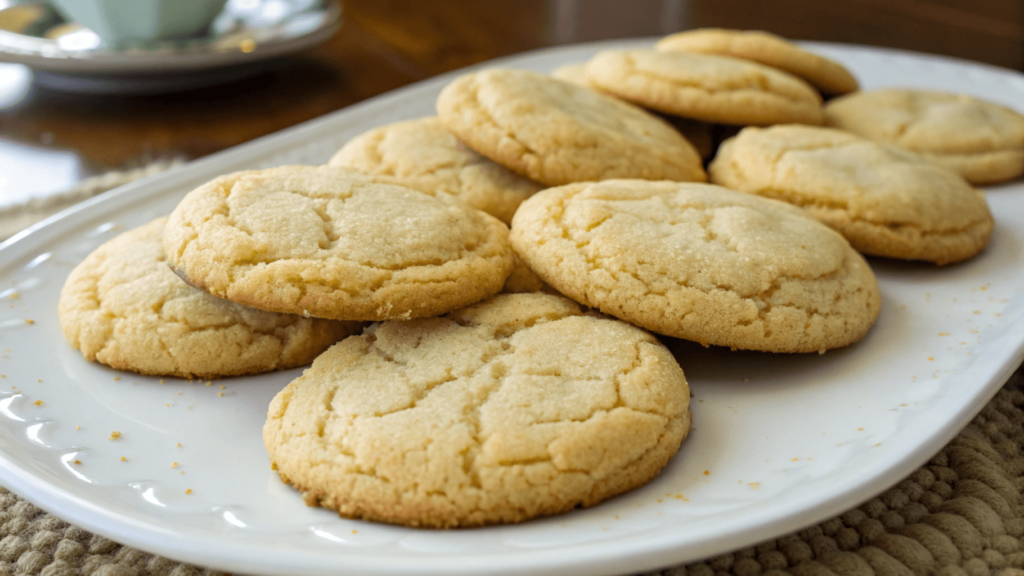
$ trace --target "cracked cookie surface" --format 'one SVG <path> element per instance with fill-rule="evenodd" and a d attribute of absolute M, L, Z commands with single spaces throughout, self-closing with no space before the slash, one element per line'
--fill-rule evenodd
<path fill-rule="evenodd" d="M 397 183 L 430 194 L 438 191 L 449 194 L 472 207 L 488 213 L 507 224 L 521 202 L 544 187 L 519 175 L 473 151 L 444 129 L 438 118 L 421 118 L 380 127 L 358 136 L 350 141 L 333 156 L 328 165 L 348 167 L 376 174 L 394 177 Z"/>
<path fill-rule="evenodd" d="M 161 240 L 167 218 L 160 218 L 144 226 L 122 234 L 99 247 L 74 269 L 62 289 L 58 307 L 63 334 L 86 358 L 119 369 L 154 375 L 209 378 L 259 373 L 305 365 L 334 343 L 360 330 L 361 323 L 312 319 L 257 310 L 221 299 L 189 286 L 174 274 L 165 263 Z"/>
<path fill-rule="evenodd" d="M 874 275 L 865 261 L 839 234 L 785 203 L 704 184 L 619 180 L 596 183 L 580 183 L 542 191 L 523 204 L 514 219 L 510 237 L 517 254 L 546 282 L 572 299 L 655 332 L 707 344 L 775 352 L 812 352 L 843 346 L 859 340 L 875 321 L 880 308 L 880 295 Z"/>
<path fill-rule="evenodd" d="M 1013 179 L 1024 173 L 1024 116 L 1011 109 L 966 95 L 910 90 L 887 89 L 862 92 L 830 101 L 825 108 L 826 124 L 876 140 L 898 145 L 913 151 L 938 164 L 953 169 L 973 184 L 988 184 Z"/>
<path fill-rule="evenodd" d="M 728 57 L 682 52 L 663 52 L 651 50 L 612 50 L 598 53 L 586 66 L 587 78 L 604 91 L 639 105 L 665 113 L 708 122 L 738 125 L 762 125 L 794 122 L 799 123 L 822 124 L 821 96 L 802 80 L 780 71 L 754 62 Z"/>
<path fill-rule="evenodd" d="M 507 238 L 507 226 L 491 216 L 457 202 L 439 199 L 413 189 L 381 182 L 380 177 L 345 168 L 292 166 L 225 175 L 189 193 L 172 213 L 164 240 L 169 265 L 186 281 L 217 296 L 265 310 L 344 320 L 405 319 L 438 315 L 479 301 L 499 291 L 514 262 Z"/>
<path fill-rule="evenodd" d="M 849 93 L 858 89 L 858 81 L 845 67 L 833 61 L 803 49 L 783 38 L 763 31 L 746 31 L 709 28 L 682 32 L 665 37 L 657 43 L 656 48 L 663 51 L 680 51 L 737 57 L 757 62 L 782 70 L 800 78 L 827 94 L 836 95 Z"/>
<path fill-rule="evenodd" d="M 880 143 L 837 129 L 801 126 L 777 126 L 766 129 L 746 128 L 737 136 L 723 143 L 709 169 L 712 181 L 736 190 L 783 200 L 802 207 L 806 212 L 840 232 L 862 253 L 895 258 L 931 261 L 941 265 L 966 260 L 981 251 L 987 244 L 992 233 L 993 221 L 984 196 L 951 170 L 933 165 L 922 157 L 898 147 Z"/>
<path fill-rule="evenodd" d="M 444 88 L 437 102 L 438 114 L 446 129 L 478 152 L 522 175 L 549 186 L 614 178 L 637 178 L 703 182 L 706 178 L 700 157 L 692 145 L 669 125 L 638 107 L 592 90 L 530 71 L 493 69 L 461 76 Z"/>
<path fill-rule="evenodd" d="M 516 522 L 590 505 L 646 483 L 666 465 L 690 430 L 689 392 L 685 377 L 669 351 L 650 334 L 629 324 L 582 311 L 577 304 L 561 296 L 538 294 L 501 295 L 442 317 L 381 324 L 334 346 L 272 400 L 263 437 L 272 462 L 282 479 L 300 489 L 307 503 L 337 510 L 342 516 L 415 526 L 449 528 Z"/>

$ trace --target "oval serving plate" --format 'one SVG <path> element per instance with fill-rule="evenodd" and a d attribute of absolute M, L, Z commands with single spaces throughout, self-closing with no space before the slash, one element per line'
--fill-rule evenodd
<path fill-rule="evenodd" d="M 327 510 L 306 507 L 298 494 L 271 472 L 260 434 L 268 402 L 299 370 L 206 383 L 144 377 L 86 362 L 62 338 L 56 312 L 58 293 L 69 271 L 101 242 L 170 211 L 188 190 L 224 172 L 288 164 L 323 164 L 348 138 L 380 124 L 433 114 L 434 99 L 455 72 L 410 86 L 305 124 L 109 192 L 51 218 L 0 246 L 0 483 L 63 519 L 123 543 L 179 560 L 237 573 L 314 575 L 359 574 L 598 574 L 633 573 L 704 558 L 796 530 L 849 509 L 901 480 L 947 443 L 999 389 L 1024 357 L 1024 184 L 1018 181 L 986 191 L 997 224 L 990 247 L 972 261 L 948 267 L 872 259 L 883 293 L 883 308 L 878 323 L 861 343 L 821 355 L 771 355 L 671 343 L 693 388 L 694 431 L 667 468 L 647 486 L 589 509 L 517 525 L 468 530 L 423 531 L 342 519 Z M 867 88 L 899 85 L 969 93 L 1019 109 L 1024 99 L 1024 77 L 1009 71 L 935 57 L 850 46 L 806 44 L 810 48 L 847 65 Z M 553 48 L 486 63 L 547 72 L 562 64 L 584 61 L 601 48 L 650 45 L 650 39 Z"/>

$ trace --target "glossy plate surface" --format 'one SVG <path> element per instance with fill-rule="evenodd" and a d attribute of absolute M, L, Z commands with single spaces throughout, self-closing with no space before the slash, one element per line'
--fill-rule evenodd
<path fill-rule="evenodd" d="M 997 223 L 990 248 L 968 263 L 945 267 L 872 259 L 883 293 L 883 308 L 878 323 L 860 344 L 821 355 L 773 355 L 674 345 L 693 389 L 694 432 L 663 473 L 645 487 L 593 508 L 513 526 L 451 531 L 421 531 L 341 519 L 326 510 L 310 508 L 270 470 L 260 435 L 268 402 L 299 370 L 211 383 L 141 377 L 86 362 L 62 338 L 55 309 L 60 289 L 71 269 L 103 241 L 170 211 L 192 187 L 228 171 L 295 163 L 322 164 L 346 140 L 376 125 L 432 114 L 435 97 L 453 75 L 446 75 L 388 94 L 312 122 L 104 194 L 44 222 L 0 246 L 0 483 L 58 516 L 123 543 L 173 558 L 237 573 L 268 574 L 602 574 L 633 573 L 702 558 L 789 532 L 842 512 L 893 485 L 939 450 L 995 393 L 1024 356 L 1024 185 L 1020 181 L 986 190 Z M 1024 78 L 1015 73 L 940 58 L 864 48 L 809 44 L 811 48 L 848 65 L 866 87 L 911 86 L 970 93 L 1019 109 L 1024 101 Z M 647 40 L 554 48 L 487 64 L 550 71 L 561 64 L 583 61 L 601 47 L 650 45 Z"/>

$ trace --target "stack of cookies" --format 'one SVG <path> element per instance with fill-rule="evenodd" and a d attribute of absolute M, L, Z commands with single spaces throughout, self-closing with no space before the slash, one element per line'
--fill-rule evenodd
<path fill-rule="evenodd" d="M 520 70 L 486 70 L 457 78 L 439 95 L 438 116 L 384 126 L 354 138 L 324 166 L 290 166 L 224 175 L 190 193 L 171 215 L 103 245 L 71 274 L 58 304 L 65 335 L 88 359 L 148 374 L 213 377 L 313 364 L 273 399 L 263 434 L 273 467 L 313 505 L 322 505 L 348 517 L 426 527 L 461 527 L 513 522 L 588 506 L 646 483 L 666 465 L 690 430 L 689 392 L 683 370 L 653 333 L 731 348 L 783 353 L 821 352 L 854 343 L 867 333 L 881 309 L 878 283 L 862 253 L 946 263 L 968 259 L 987 244 L 993 224 L 983 196 L 955 173 L 878 139 L 815 125 L 843 114 L 822 109 L 822 96 L 856 91 L 857 83 L 843 67 L 767 34 L 709 30 L 671 36 L 649 51 L 603 52 L 583 67 L 561 69 L 556 78 Z M 707 170 L 702 162 L 714 149 L 710 123 L 749 126 L 723 145 Z"/>

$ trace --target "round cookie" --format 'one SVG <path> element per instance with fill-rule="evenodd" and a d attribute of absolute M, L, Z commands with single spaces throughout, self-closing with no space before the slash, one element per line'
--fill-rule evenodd
<path fill-rule="evenodd" d="M 677 33 L 664 38 L 656 44 L 656 49 L 664 51 L 678 51 L 729 56 L 755 61 L 784 71 L 804 80 L 826 94 L 837 95 L 855 91 L 859 88 L 856 78 L 843 66 L 833 61 L 802 49 L 784 38 L 762 31 L 747 31 L 707 28 Z"/>
<path fill-rule="evenodd" d="M 596 183 L 579 183 L 542 191 L 523 204 L 514 219 L 510 237 L 517 254 L 545 281 L 560 292 L 588 306 L 656 332 L 701 343 L 772 352 L 812 352 L 843 346 L 859 340 L 875 321 L 880 307 L 880 295 L 875 277 L 865 261 L 839 234 L 784 203 L 705 184 L 621 180 Z"/>
<path fill-rule="evenodd" d="M 701 160 L 693 146 L 663 121 L 632 105 L 606 95 L 534 72 L 519 70 L 492 69 L 461 76 L 444 88 L 437 101 L 438 114 L 445 128 L 478 152 L 522 175 L 550 186 L 573 182 L 625 177 L 685 181 L 702 181 L 706 179 Z"/>
<path fill-rule="evenodd" d="M 159 218 L 142 227 L 126 232 L 103 244 L 74 269 L 63 286 L 58 305 L 58 313 L 64 335 L 85 358 L 119 369 L 154 375 L 208 378 L 259 373 L 305 365 L 334 343 L 360 330 L 360 323 L 303 318 L 299 316 L 260 311 L 224 300 L 188 286 L 167 267 L 161 242 L 167 218 Z"/>
<path fill-rule="evenodd" d="M 354 168 L 378 175 L 395 177 L 396 183 L 430 194 L 441 192 L 449 194 L 470 206 L 488 213 L 507 224 L 521 202 L 543 187 L 539 184 L 522 177 L 480 155 L 467 147 L 445 130 L 437 118 L 422 118 L 388 125 L 367 132 L 351 140 L 331 158 L 328 165 Z"/>
<path fill-rule="evenodd" d="M 708 122 L 738 125 L 764 125 L 780 123 L 799 123 L 822 124 L 821 97 L 814 89 L 794 76 L 754 62 L 723 56 L 647 50 L 617 50 L 600 52 L 587 65 L 586 71 L 589 79 L 603 91 L 642 106 L 666 113 Z"/>
<path fill-rule="evenodd" d="M 952 169 L 974 184 L 988 184 L 1009 180 L 1024 174 L 1024 116 L 1010 109 L 963 94 L 958 95 L 912 90 L 887 89 L 857 93 L 830 101 L 825 108 L 826 124 L 876 140 L 898 145 L 916 152 L 932 162 Z"/>
<path fill-rule="evenodd" d="M 723 143 L 709 169 L 713 182 L 736 190 L 783 200 L 802 207 L 809 214 L 842 233 L 858 251 L 868 254 L 896 258 L 930 261 L 942 265 L 967 259 L 981 251 L 990 239 L 993 221 L 983 193 L 973 188 L 958 175 L 901 148 L 875 142 L 850 133 L 834 129 L 792 125 L 765 129 L 745 128 L 738 136 Z"/>
<path fill-rule="evenodd" d="M 583 313 L 577 304 L 560 296 L 537 294 L 502 295 L 438 318 L 386 323 L 335 345 L 273 399 L 263 433 L 270 460 L 282 479 L 299 489 L 307 503 L 333 509 L 347 517 L 424 527 L 450 528 L 516 522 L 591 505 L 646 483 L 666 465 L 690 430 L 689 392 L 685 377 L 669 351 L 650 334 L 623 322 Z"/>
<path fill-rule="evenodd" d="M 225 175 L 189 193 L 172 213 L 164 240 L 169 265 L 187 282 L 212 294 L 261 309 L 343 320 L 404 319 L 437 315 L 471 304 L 499 291 L 514 262 L 505 225 L 491 216 L 457 202 L 444 201 L 408 188 L 380 182 L 379 177 L 344 168 L 293 166 Z"/>

